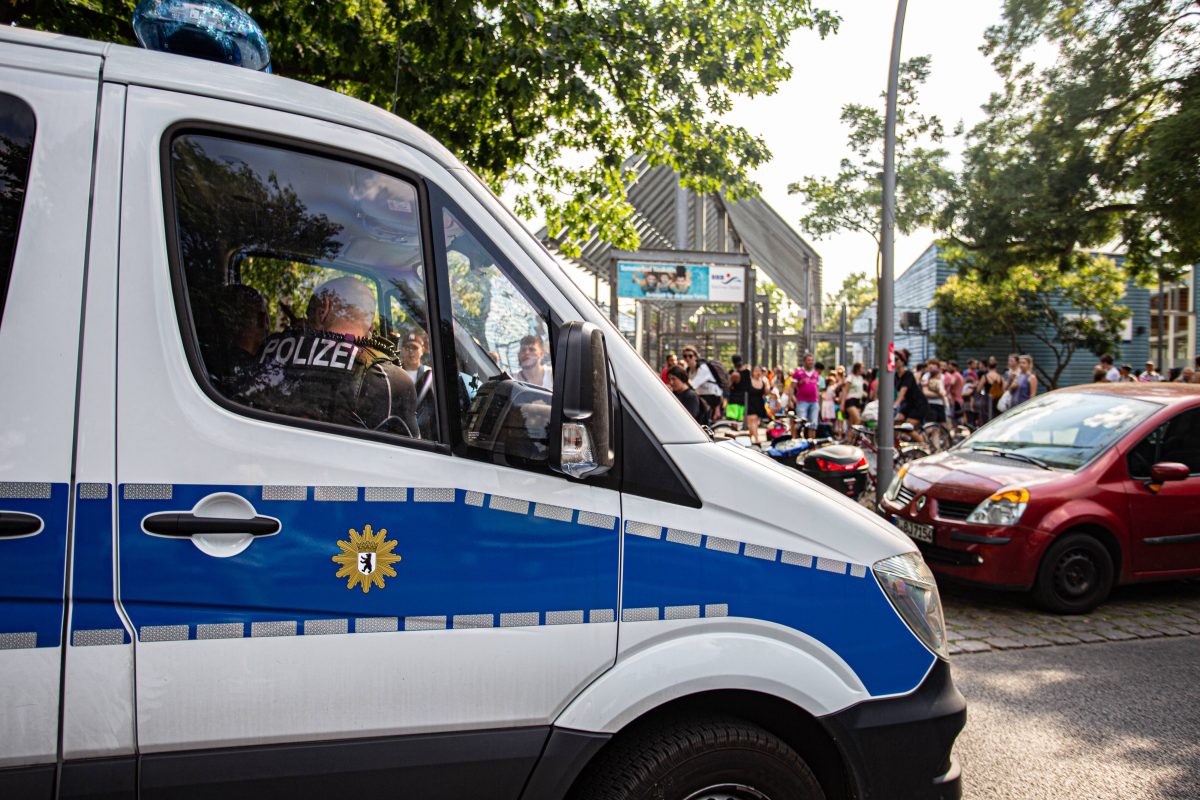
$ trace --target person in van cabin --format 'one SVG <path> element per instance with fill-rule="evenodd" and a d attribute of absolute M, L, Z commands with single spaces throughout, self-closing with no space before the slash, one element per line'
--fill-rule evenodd
<path fill-rule="evenodd" d="M 414 382 L 402 367 L 394 345 L 384 338 L 370 336 L 376 313 L 374 295 L 366 283 L 350 275 L 329 280 L 315 289 L 308 302 L 304 326 L 293 326 L 266 338 L 242 401 L 251 407 L 292 417 L 322 421 L 353 427 L 394 433 L 415 438 L 420 438 Z"/>
<path fill-rule="evenodd" d="M 268 334 L 269 323 L 267 306 L 262 294 L 249 285 L 231 284 L 220 287 L 215 308 L 215 330 L 213 334 L 217 347 L 209 349 L 205 360 L 215 385 L 225 394 L 236 399 L 241 396 L 254 370 L 261 349 Z"/>
<path fill-rule="evenodd" d="M 531 334 L 520 338 L 518 359 L 520 367 L 517 373 L 514 377 L 519 380 L 549 389 L 553 389 L 553 379 L 551 367 L 544 363 L 545 349 L 542 337 L 536 334 Z"/>
<path fill-rule="evenodd" d="M 433 370 L 422 362 L 429 346 L 426 333 L 415 331 L 405 334 L 402 338 L 400 348 L 401 366 L 413 381 L 417 397 L 417 417 L 423 438 L 432 439 L 435 418 L 433 384 Z"/>

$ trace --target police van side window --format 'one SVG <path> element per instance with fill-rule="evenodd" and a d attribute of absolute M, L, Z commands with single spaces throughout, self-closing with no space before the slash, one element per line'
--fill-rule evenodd
<path fill-rule="evenodd" d="M 0 93 L 0 321 L 2 318 L 15 252 L 30 166 L 36 123 L 32 108 L 20 99 L 10 94 Z"/>
<path fill-rule="evenodd" d="M 297 424 L 433 441 L 439 430 L 429 370 L 429 320 L 418 192 L 413 182 L 363 166 L 275 146 L 198 133 L 179 135 L 171 142 L 170 163 L 177 252 L 187 308 L 184 336 L 191 336 L 201 382 L 227 403 Z M 409 347 L 404 344 L 424 343 L 420 353 Z"/>
<path fill-rule="evenodd" d="M 553 369 L 547 314 L 537 308 L 515 279 L 510 268 L 458 210 L 441 208 L 442 256 L 449 280 L 457 371 L 459 421 L 467 454 L 514 466 L 544 467 L 549 460 L 548 429 L 553 391 Z"/>

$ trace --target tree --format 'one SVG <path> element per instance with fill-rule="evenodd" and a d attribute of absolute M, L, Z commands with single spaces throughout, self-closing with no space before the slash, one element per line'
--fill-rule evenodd
<path fill-rule="evenodd" d="M 1127 274 L 1111 257 L 1076 252 L 1070 259 L 1070 269 L 1060 270 L 1057 264 L 1011 266 L 1003 275 L 987 278 L 972 268 L 951 277 L 936 291 L 935 302 L 940 328 L 933 338 L 939 353 L 949 357 L 1003 338 L 1011 347 L 1010 352 L 1021 352 L 1020 340 L 1030 337 L 1042 343 L 1052 353 L 1054 364 L 1036 363 L 1035 368 L 1051 388 L 1055 388 L 1072 357 L 1080 351 L 1101 354 L 1110 350 L 1119 339 L 1121 327 L 1132 312 L 1122 304 Z"/>
<path fill-rule="evenodd" d="M 722 190 L 732 201 L 757 192 L 747 173 L 770 158 L 763 140 L 741 127 L 716 121 L 731 108 L 733 97 L 769 94 L 792 75 L 783 55 L 793 32 L 815 28 L 822 37 L 837 29 L 837 16 L 815 8 L 811 0 L 443 0 L 329 0 L 261 0 L 244 5 L 266 31 L 276 73 L 343 92 L 394 111 L 440 139 L 498 192 L 511 184 L 518 188 L 517 211 L 531 218 L 543 210 L 551 233 L 570 254 L 593 223 L 601 237 L 628 250 L 639 244 L 622 166 L 629 155 L 644 153 L 651 163 L 679 171 L 688 187 L 704 194 Z M 129 22 L 135 0 L 13 0 L 0 9 L 0 21 L 132 44 Z"/>
<path fill-rule="evenodd" d="M 829 294 L 826 299 L 826 310 L 820 330 L 830 332 L 840 330 L 840 310 L 844 304 L 847 309 L 847 325 L 870 306 L 877 298 L 877 282 L 869 278 L 865 272 L 853 272 L 845 278 L 840 288 L 834 293 Z"/>
<path fill-rule="evenodd" d="M 842 108 L 841 121 L 849 127 L 848 144 L 851 156 L 842 159 L 837 174 L 833 179 L 812 175 L 789 185 L 789 193 L 801 195 L 808 211 L 800 221 L 803 229 L 819 239 L 840 232 L 859 232 L 870 236 L 877 246 L 876 277 L 879 271 L 882 206 L 882 183 L 885 118 L 881 108 L 858 104 L 848 104 Z M 948 153 L 941 145 L 946 135 L 939 117 L 922 113 L 918 107 L 919 89 L 930 73 L 930 58 L 917 57 L 903 63 L 900 68 L 896 134 L 896 227 L 905 235 L 930 224 L 939 215 L 954 183 L 954 174 L 943 165 Z"/>
<path fill-rule="evenodd" d="M 1126 253 L 1125 265 L 1136 278 L 1153 274 L 1170 279 L 1200 258 L 1200 122 L 1200 11 L 1193 0 L 1006 0 L 1003 22 L 988 31 L 985 47 L 1006 86 L 987 103 L 985 119 L 970 132 L 960 188 L 939 223 L 982 277 L 1001 279 L 1015 267 L 1072 269 L 1079 251 L 1119 248 Z M 1049 66 L 1040 66 L 1031 53 L 1052 49 L 1056 57 Z"/>

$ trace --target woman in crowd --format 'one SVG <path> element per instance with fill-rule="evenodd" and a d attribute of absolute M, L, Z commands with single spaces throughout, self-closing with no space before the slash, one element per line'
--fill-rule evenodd
<path fill-rule="evenodd" d="M 692 346 L 683 347 L 682 353 L 686 367 L 689 380 L 696 393 L 702 398 L 710 411 L 710 416 L 706 424 L 712 422 L 716 414 L 722 410 L 722 390 L 707 362 L 701 359 L 697 350 Z"/>
<path fill-rule="evenodd" d="M 1031 355 L 1024 354 L 1019 356 L 1017 373 L 1010 385 L 1010 390 L 1013 395 L 1011 406 L 1015 406 L 1036 396 L 1038 388 L 1038 380 L 1033 371 L 1033 363 Z"/>
<path fill-rule="evenodd" d="M 745 393 L 746 399 L 746 422 L 751 441 L 757 443 L 760 420 L 768 415 L 766 404 L 766 394 L 769 387 L 769 383 L 761 367 L 756 366 L 751 370 Z"/>
<path fill-rule="evenodd" d="M 861 411 L 865 404 L 866 386 L 863 374 L 863 365 L 859 363 L 854 363 L 848 376 L 843 391 L 842 407 L 848 426 L 858 426 L 861 421 Z"/>
<path fill-rule="evenodd" d="M 836 369 L 830 369 L 827 374 L 825 386 L 821 393 L 821 406 L 820 410 L 821 422 L 830 431 L 836 434 L 838 404 L 837 400 L 839 391 L 841 387 L 841 378 Z"/>

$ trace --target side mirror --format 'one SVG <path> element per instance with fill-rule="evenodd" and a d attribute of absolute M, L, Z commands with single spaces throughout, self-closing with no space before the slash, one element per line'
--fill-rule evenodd
<path fill-rule="evenodd" d="M 590 322 L 572 321 L 564 324 L 559 330 L 554 368 L 554 389 L 549 436 L 551 469 L 575 478 L 604 474 L 614 465 L 615 457 L 612 442 L 612 422 L 607 355 L 602 331 Z"/>
<path fill-rule="evenodd" d="M 1151 482 L 1154 484 L 1160 484 L 1171 481 L 1175 481 L 1186 480 L 1190 475 L 1189 467 L 1183 463 L 1175 462 L 1161 462 L 1151 466 Z"/>

